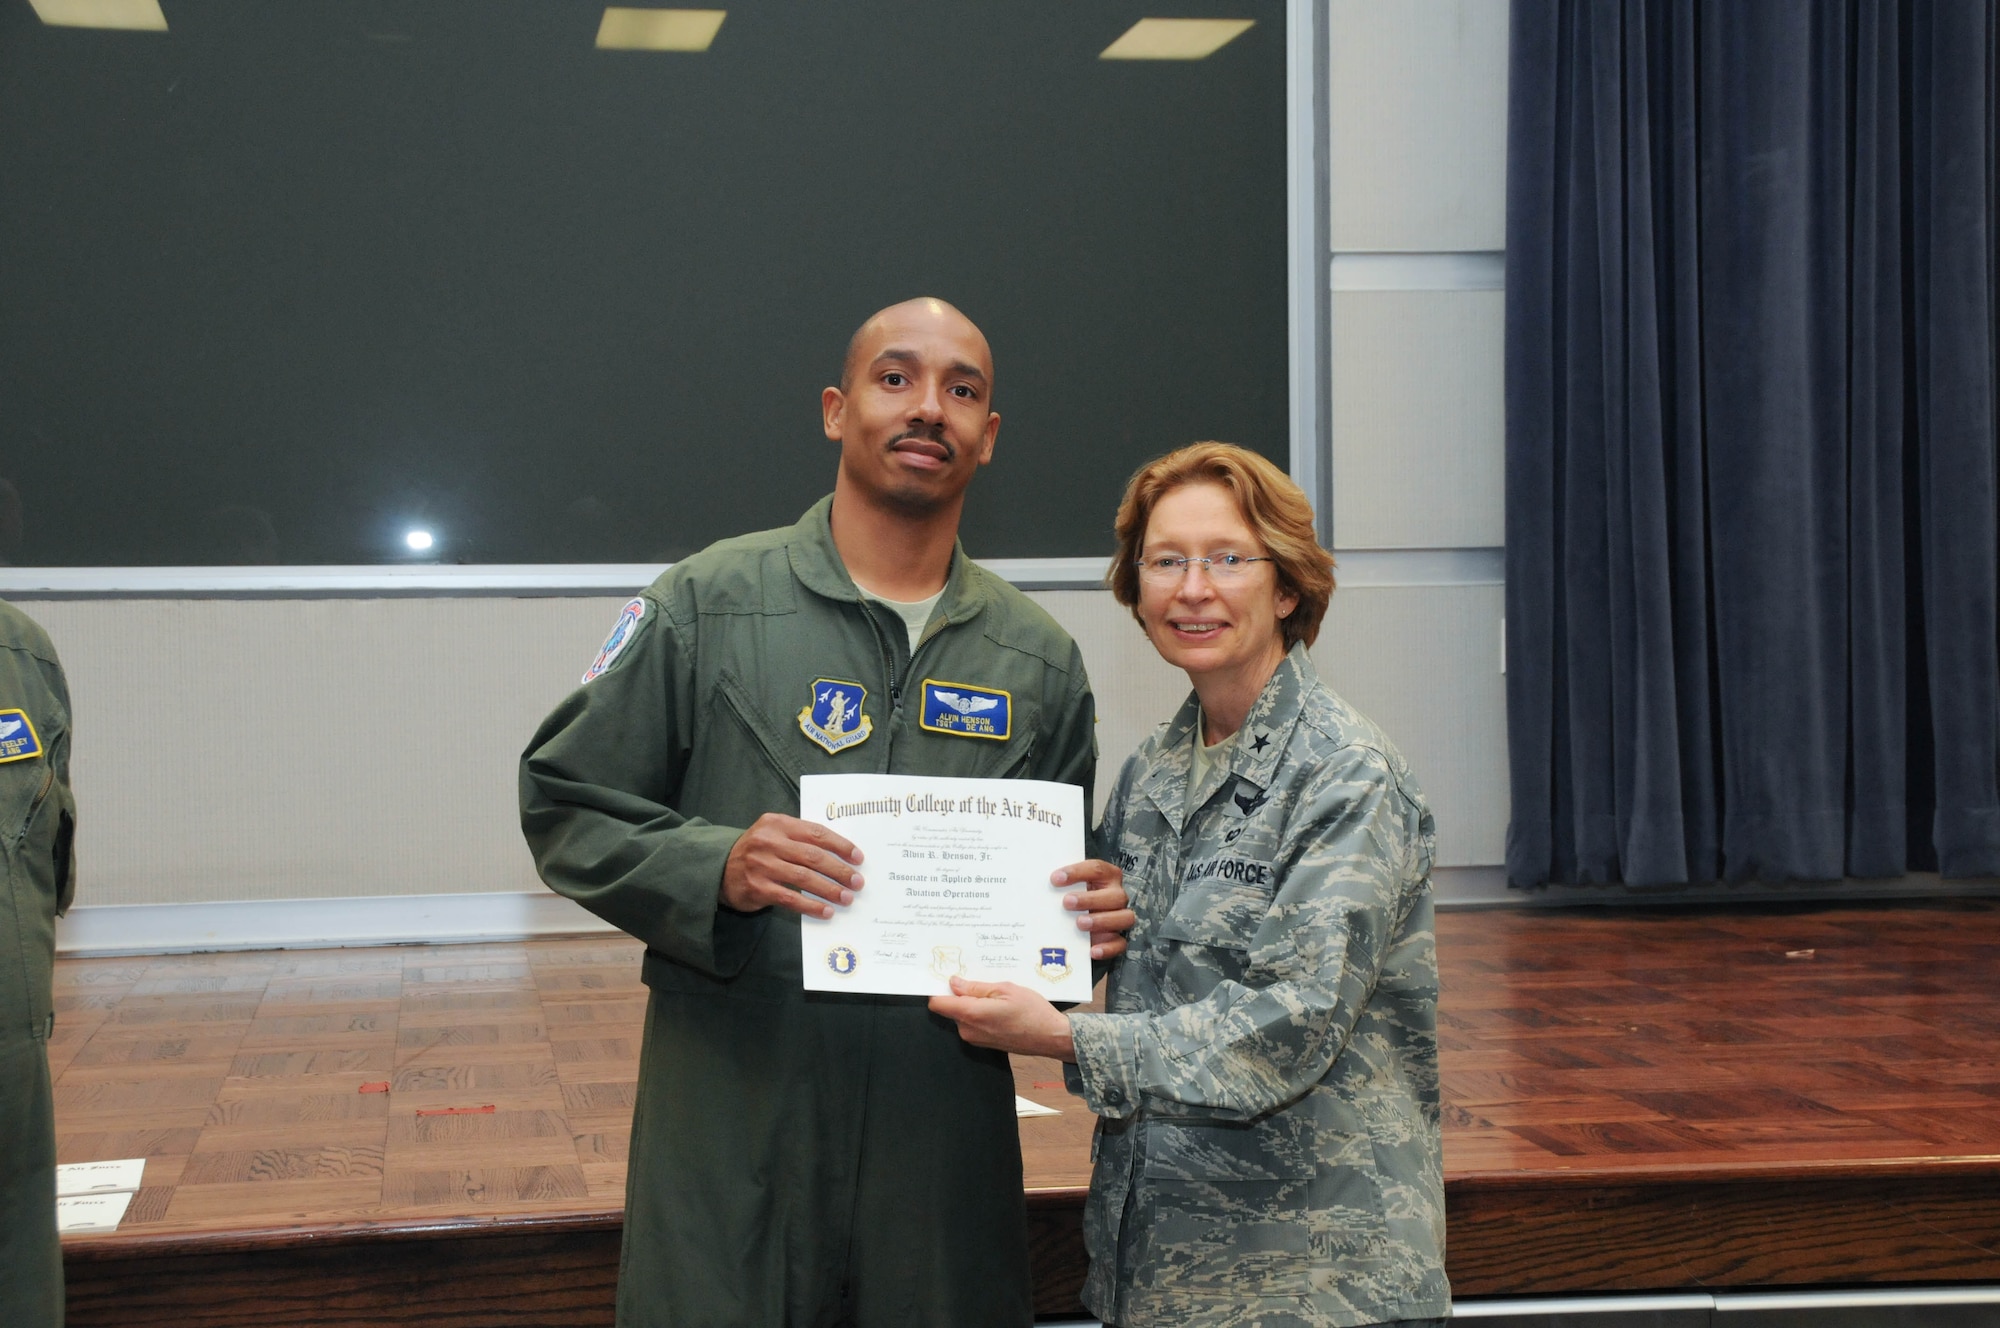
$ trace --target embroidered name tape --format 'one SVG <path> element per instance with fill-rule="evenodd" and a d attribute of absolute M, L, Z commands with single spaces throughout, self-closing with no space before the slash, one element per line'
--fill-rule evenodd
<path fill-rule="evenodd" d="M 924 682 L 920 727 L 933 732 L 1006 741 L 1011 735 L 1011 694 L 1005 690 L 928 679 Z"/>
<path fill-rule="evenodd" d="M 29 759 L 43 755 L 42 746 L 28 715 L 21 709 L 0 709 L 0 763 Z"/>
<path fill-rule="evenodd" d="M 582 676 L 581 682 L 587 684 L 608 670 L 631 641 L 648 608 L 644 598 L 635 598 L 624 606 L 613 628 L 593 662 Z"/>

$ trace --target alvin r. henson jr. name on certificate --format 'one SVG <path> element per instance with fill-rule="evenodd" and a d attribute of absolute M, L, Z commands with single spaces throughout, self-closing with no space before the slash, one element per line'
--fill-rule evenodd
<path fill-rule="evenodd" d="M 1083 795 L 1077 786 L 1040 781 L 859 774 L 806 776 L 800 781 L 801 818 L 829 827 L 861 848 L 864 887 L 829 920 L 802 919 L 804 986 L 809 990 L 926 995 L 948 993 L 950 977 L 1015 982 L 1057 1001 L 1088 1001 L 1091 987 L 1088 937 L 1049 880 L 1055 870 L 1085 858 Z"/>

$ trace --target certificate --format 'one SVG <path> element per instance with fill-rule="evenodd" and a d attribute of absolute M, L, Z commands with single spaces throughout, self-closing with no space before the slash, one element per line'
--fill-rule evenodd
<path fill-rule="evenodd" d="M 1057 1001 L 1086 1002 L 1092 989 L 1089 941 L 1049 878 L 1055 869 L 1084 860 L 1083 793 L 1074 785 L 1038 781 L 858 774 L 805 776 L 800 781 L 801 818 L 828 827 L 861 848 L 864 887 L 830 919 L 801 918 L 804 987 L 809 990 L 918 995 L 949 994 L 949 977 L 1013 982 Z"/>

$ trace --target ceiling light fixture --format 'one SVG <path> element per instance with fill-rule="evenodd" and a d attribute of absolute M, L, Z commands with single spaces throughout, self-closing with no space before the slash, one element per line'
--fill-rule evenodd
<path fill-rule="evenodd" d="M 728 11 L 716 9 L 671 9 L 606 7 L 594 42 L 597 49 L 696 52 L 708 51 Z"/>
<path fill-rule="evenodd" d="M 1256 20 L 1144 18 L 1138 21 L 1099 55 L 1101 60 L 1199 60 L 1209 56 L 1253 26 Z"/>
<path fill-rule="evenodd" d="M 44 24 L 49 26 L 167 32 L 167 23 L 158 0 L 30 0 L 31 6 Z"/>

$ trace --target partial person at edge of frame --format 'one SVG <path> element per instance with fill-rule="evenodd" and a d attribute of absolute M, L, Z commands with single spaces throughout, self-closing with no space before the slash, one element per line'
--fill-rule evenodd
<path fill-rule="evenodd" d="M 850 902 L 870 868 L 843 837 L 794 818 L 803 773 L 878 772 L 1053 780 L 1093 788 L 1095 710 L 1079 648 L 1042 609 L 966 557 L 956 538 L 967 485 L 994 453 L 993 360 L 980 330 L 948 303 L 920 298 L 877 312 L 851 338 L 839 385 L 822 392 L 823 433 L 840 447 L 834 490 L 794 526 L 724 541 L 681 561 L 627 606 L 582 683 L 546 720 L 521 759 L 522 824 L 544 881 L 647 944 L 642 974 L 650 989 L 630 1156 L 618 1325 L 951 1325 L 1026 1328 L 1033 1318 L 1012 1069 L 1004 1053 L 971 1050 L 917 998 L 804 995 L 798 923 Z M 1054 874 L 1088 884 L 1069 901 L 1097 959 L 1121 952 L 1131 917 L 1117 867 L 1090 861 Z M 932 679 L 1000 701 L 1001 741 L 923 727 Z"/>
<path fill-rule="evenodd" d="M 1083 1301 L 1110 1326 L 1192 1328 L 1257 1321 L 1333 1326 L 1439 1322 L 1448 1314 L 1436 1025 L 1437 982 L 1431 887 L 1434 821 L 1405 761 L 1383 733 L 1322 683 L 1308 655 L 1333 590 L 1332 557 L 1318 545 L 1306 496 L 1269 460 L 1229 444 L 1204 441 L 1151 461 L 1131 479 L 1117 514 L 1118 551 L 1108 581 L 1163 658 L 1188 673 L 1193 694 L 1123 765 L 1097 837 L 1118 858 L 1138 920 L 1108 979 L 1104 1013 L 1062 1012 L 1025 987 L 953 980 L 954 995 L 931 1001 L 971 1045 L 1053 1057 L 1099 1119 L 1084 1233 L 1091 1263 Z"/>
<path fill-rule="evenodd" d="M 60 1328 L 64 1314 L 63 1264 L 56 1224 L 55 1129 L 47 1041 L 53 1030 L 54 919 L 69 908 L 75 885 L 73 855 L 75 805 L 69 783 L 71 716 L 67 684 L 53 645 L 41 627 L 9 603 L 0 602 L 0 818 L 0 826 L 16 846 L 7 861 L 7 907 L 0 919 L 0 1323 L 19 1328 Z"/>

